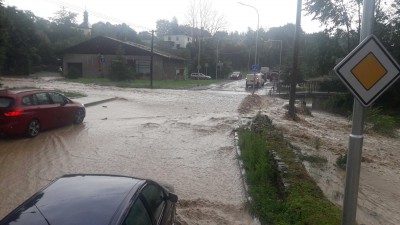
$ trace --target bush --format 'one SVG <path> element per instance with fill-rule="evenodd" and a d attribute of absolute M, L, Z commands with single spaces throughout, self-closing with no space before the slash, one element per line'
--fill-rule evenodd
<path fill-rule="evenodd" d="M 336 160 L 336 165 L 340 168 L 344 170 L 346 169 L 347 159 L 347 153 L 343 155 L 339 155 L 339 156 Z"/>
<path fill-rule="evenodd" d="M 323 110 L 330 112 L 335 113 L 346 116 L 351 115 L 353 107 L 354 101 L 354 97 L 349 93 L 341 95 L 335 95 L 328 98 L 322 106 Z"/>
<path fill-rule="evenodd" d="M 371 107 L 366 110 L 366 117 L 367 125 L 365 128 L 365 130 L 371 129 L 376 132 L 382 134 L 392 137 L 394 137 L 396 133 L 397 124 L 395 118 L 391 116 L 383 114 L 382 109 L 381 107 Z"/>

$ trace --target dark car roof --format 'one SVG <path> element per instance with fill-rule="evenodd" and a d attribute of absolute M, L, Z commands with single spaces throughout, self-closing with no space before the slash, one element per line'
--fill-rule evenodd
<path fill-rule="evenodd" d="M 129 193 L 134 193 L 144 185 L 146 180 L 131 177 L 103 175 L 67 175 L 56 180 L 44 189 L 37 193 L 8 215 L 0 224 L 15 224 L 11 221 L 17 222 L 16 224 L 42 225 L 52 224 L 59 225 L 68 224 L 83 225 L 92 224 L 101 225 L 110 223 L 120 208 L 120 206 L 126 202 L 127 197 L 132 195 Z"/>

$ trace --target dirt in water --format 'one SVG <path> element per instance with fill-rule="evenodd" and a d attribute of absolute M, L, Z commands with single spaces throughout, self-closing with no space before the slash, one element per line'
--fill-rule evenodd
<path fill-rule="evenodd" d="M 89 98 L 97 100 L 117 96 L 118 100 L 104 103 L 86 108 L 86 118 L 82 125 L 75 126 L 71 125 L 42 132 L 36 139 L 20 138 L 0 139 L 0 219 L 30 196 L 59 176 L 72 173 L 92 173 L 115 174 L 148 178 L 170 184 L 174 187 L 179 199 L 177 207 L 177 224 L 196 224 L 201 225 L 218 224 L 241 225 L 258 224 L 249 213 L 246 207 L 246 200 L 237 160 L 232 131 L 239 124 L 240 116 L 236 109 L 246 94 L 232 96 L 232 93 L 215 91 L 128 89 L 69 83 L 55 80 L 5 78 L 1 82 L 10 87 L 21 86 L 84 92 Z"/>
<path fill-rule="evenodd" d="M 347 150 L 349 136 L 351 132 L 351 122 L 346 118 L 324 112 L 313 111 L 311 115 L 301 107 L 297 108 L 301 113 L 297 114 L 298 120 L 294 121 L 287 118 L 287 100 L 265 96 L 250 96 L 244 100 L 250 100 L 247 102 L 242 102 L 240 112 L 251 112 L 255 113 L 259 111 L 269 116 L 273 121 L 276 127 L 283 131 L 285 137 L 289 139 L 291 143 L 300 148 L 303 154 L 323 156 L 329 161 L 325 165 L 316 166 L 306 162 L 304 164 L 311 175 L 316 181 L 326 196 L 330 200 L 339 206 L 343 204 L 345 172 L 335 165 L 337 159 L 340 154 L 344 154 Z M 372 132 L 367 132 L 364 136 L 360 182 L 358 198 L 358 203 L 357 220 L 359 224 L 369 224 L 396 225 L 400 224 L 400 139 L 383 136 Z M 257 104 L 261 100 L 261 107 Z"/>

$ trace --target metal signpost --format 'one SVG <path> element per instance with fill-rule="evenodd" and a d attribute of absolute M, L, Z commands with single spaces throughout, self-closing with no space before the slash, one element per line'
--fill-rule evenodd
<path fill-rule="evenodd" d="M 257 64 L 253 64 L 255 65 L 252 65 L 252 69 L 254 77 L 253 75 L 253 89 L 252 94 L 254 94 L 255 90 L 256 75 L 256 73 L 259 69 L 259 66 Z"/>
<path fill-rule="evenodd" d="M 360 37 L 361 43 L 334 68 L 336 73 L 342 81 L 354 95 L 353 119 L 352 132 L 349 138 L 349 147 L 347 157 L 345 192 L 343 206 L 343 210 L 342 225 L 354 225 L 356 220 L 357 203 L 362 152 L 363 138 L 364 108 L 369 106 L 399 78 L 400 68 L 378 39 L 372 35 L 373 25 L 375 22 L 374 16 L 375 0 L 363 0 L 363 14 L 362 27 Z"/>

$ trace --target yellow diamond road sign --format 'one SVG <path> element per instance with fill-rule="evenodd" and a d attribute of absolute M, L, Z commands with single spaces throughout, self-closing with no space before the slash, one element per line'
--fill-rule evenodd
<path fill-rule="evenodd" d="M 365 107 L 369 106 L 383 93 L 399 78 L 400 67 L 375 36 L 371 35 L 362 42 L 337 65 L 335 66 L 334 71 L 353 94 L 360 102 Z"/>

